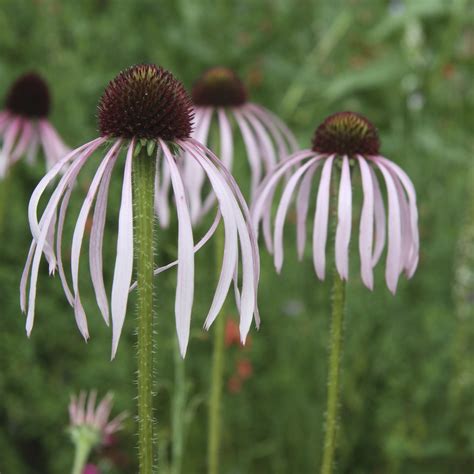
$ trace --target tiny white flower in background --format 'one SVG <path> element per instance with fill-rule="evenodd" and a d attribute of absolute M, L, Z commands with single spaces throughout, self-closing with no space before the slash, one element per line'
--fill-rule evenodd
<path fill-rule="evenodd" d="M 178 221 L 178 260 L 158 269 L 157 273 L 177 265 L 177 283 L 175 299 L 175 319 L 181 354 L 185 355 L 188 343 L 194 294 L 194 253 L 211 238 L 222 216 L 225 234 L 224 253 L 221 273 L 205 323 L 206 329 L 212 324 L 222 307 L 233 280 L 240 313 L 241 340 L 245 341 L 254 316 L 258 325 L 257 292 L 260 266 L 256 240 L 250 221 L 249 210 L 234 179 L 216 156 L 202 144 L 191 137 L 192 103 L 182 84 L 168 71 L 153 65 L 138 65 L 125 70 L 110 82 L 99 103 L 99 127 L 101 136 L 81 146 L 64 157 L 46 174 L 32 194 L 29 206 L 29 220 L 33 238 L 22 277 L 20 288 L 21 309 L 27 313 L 26 329 L 28 336 L 33 328 L 38 274 L 42 254 L 47 258 L 51 274 L 57 268 L 67 298 L 74 310 L 77 325 L 85 340 L 89 337 L 87 320 L 79 293 L 79 269 L 81 249 L 88 217 L 95 201 L 89 247 L 89 263 L 91 278 L 99 308 L 107 324 L 111 313 L 112 325 L 112 357 L 115 356 L 125 318 L 134 261 L 132 169 L 137 146 L 145 146 L 149 157 L 154 149 L 157 156 L 156 172 L 159 176 L 162 161 L 166 163 L 174 195 Z M 217 197 L 217 213 L 213 225 L 195 246 L 189 208 L 188 184 L 183 177 L 182 160 L 192 160 L 202 169 Z M 118 228 L 117 247 L 110 308 L 104 285 L 102 249 L 110 179 L 121 152 L 126 149 L 126 153 Z M 99 165 L 77 219 L 72 240 L 71 257 L 72 290 L 67 280 L 61 254 L 63 227 L 71 193 L 80 171 L 95 151 L 107 144 L 109 148 Z M 39 220 L 38 206 L 43 193 L 65 169 Z M 238 271 L 240 263 L 242 267 L 242 284 L 238 290 Z"/>
<path fill-rule="evenodd" d="M 218 137 L 218 141 L 212 144 L 214 150 L 219 150 L 219 156 L 223 164 L 231 172 L 233 168 L 235 159 L 234 145 L 237 139 L 242 138 L 245 149 L 245 156 L 250 166 L 250 181 L 249 198 L 253 198 L 257 188 L 266 174 L 283 158 L 287 156 L 298 148 L 296 140 L 286 125 L 274 114 L 260 105 L 248 101 L 248 93 L 243 83 L 233 71 L 224 67 L 215 67 L 206 71 L 195 83 L 192 90 L 195 118 L 195 129 L 192 136 L 199 142 L 206 146 L 210 143 L 212 135 Z M 205 173 L 195 160 L 183 159 L 184 176 L 189 196 L 191 219 L 193 224 L 197 224 L 212 207 L 216 196 L 211 192 L 203 198 L 203 190 L 205 183 Z M 169 172 L 164 161 L 161 180 L 157 182 L 156 205 L 160 223 L 165 228 L 169 222 Z"/>
<path fill-rule="evenodd" d="M 373 269 L 382 255 L 387 240 L 388 243 L 385 276 L 388 289 L 395 294 L 400 274 L 404 271 L 408 278 L 412 277 L 418 264 L 419 248 L 418 215 L 415 188 L 405 172 L 395 163 L 379 154 L 380 143 L 376 129 L 364 116 L 351 112 L 341 112 L 328 117 L 317 129 L 313 141 L 313 148 L 300 151 L 290 156 L 278 165 L 262 184 L 252 208 L 253 223 L 256 230 L 260 221 L 271 212 L 275 191 L 280 181 L 287 173 L 292 172 L 285 186 L 276 212 L 273 236 L 269 228 L 264 227 L 266 247 L 273 253 L 276 269 L 280 272 L 283 262 L 283 230 L 286 217 L 292 198 L 296 197 L 297 231 L 297 247 L 299 258 L 303 256 L 306 240 L 306 228 L 311 191 L 317 188 L 317 193 L 313 228 L 312 251 L 315 270 L 319 279 L 325 279 L 326 252 L 331 186 L 331 174 L 336 164 L 341 166 L 341 175 L 338 192 L 337 221 L 335 240 L 335 251 L 336 267 L 341 279 L 347 280 L 349 276 L 349 248 L 353 215 L 352 202 L 351 161 L 355 170 L 359 168 L 362 185 L 363 199 L 359 229 L 359 247 L 362 280 L 369 289 L 373 289 Z M 388 205 L 388 226 L 383 196 L 376 171 L 380 173 L 385 183 Z M 318 168 L 322 168 L 319 186 L 312 186 Z"/>
<path fill-rule="evenodd" d="M 18 78 L 11 87 L 6 97 L 4 110 L 0 111 L 0 139 L 2 143 L 0 150 L 0 179 L 5 177 L 10 167 L 22 158 L 26 158 L 27 162 L 34 163 L 39 149 L 43 150 L 48 170 L 70 150 L 63 142 L 55 129 L 48 120 L 51 104 L 50 94 L 46 83 L 40 76 L 34 73 L 28 73 Z"/>

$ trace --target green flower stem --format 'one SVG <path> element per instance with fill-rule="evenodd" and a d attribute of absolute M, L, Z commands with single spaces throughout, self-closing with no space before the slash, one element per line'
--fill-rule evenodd
<path fill-rule="evenodd" d="M 327 400 L 326 419 L 323 458 L 321 470 L 321 474 L 328 474 L 332 473 L 336 443 L 336 439 L 338 419 L 338 415 L 340 383 L 341 363 L 343 340 L 343 322 L 345 302 L 345 282 L 341 280 L 336 270 L 334 268 L 332 294 L 332 313 L 330 343 L 328 384 L 327 391 Z"/>
<path fill-rule="evenodd" d="M 334 254 L 331 259 L 332 265 L 332 299 L 331 322 L 328 369 L 327 399 L 325 427 L 325 435 L 323 449 L 323 457 L 321 469 L 321 474 L 331 474 L 333 470 L 336 447 L 336 440 L 338 424 L 338 416 L 341 368 L 341 363 L 343 348 L 343 340 L 345 301 L 345 294 L 346 284 L 339 276 L 336 266 Z M 331 187 L 331 218 L 332 246 L 334 249 L 337 220 L 337 197 L 338 185 L 340 178 L 340 170 L 334 166 Z"/>
<path fill-rule="evenodd" d="M 209 406 L 208 427 L 208 474 L 219 474 L 219 469 L 220 432 L 221 428 L 221 404 L 223 380 L 224 362 L 224 344 L 226 317 L 225 311 L 221 311 L 214 323 L 214 344 L 212 364 L 212 374 Z M 223 229 L 218 229 L 216 233 L 215 255 L 217 275 L 217 279 L 220 274 L 220 263 L 224 246 L 224 233 Z"/>
<path fill-rule="evenodd" d="M 137 314 L 138 318 L 137 347 L 138 370 L 137 374 L 138 394 L 138 434 L 139 474 L 151 474 L 156 472 L 156 441 L 153 411 L 153 380 L 154 376 L 153 359 L 153 315 L 154 247 L 154 194 L 155 160 L 153 153 L 149 156 L 145 146 L 140 151 L 134 158 L 133 165 L 134 218 L 135 223 L 134 244 L 137 268 Z"/>
<path fill-rule="evenodd" d="M 79 442 L 75 444 L 75 451 L 74 462 L 72 470 L 72 474 L 82 474 L 87 463 L 92 447 L 91 443 L 83 442 Z"/>
<path fill-rule="evenodd" d="M 186 405 L 186 388 L 185 365 L 185 361 L 181 356 L 177 339 L 175 337 L 174 352 L 174 368 L 175 372 L 174 379 L 173 406 L 172 425 L 172 474 L 181 474 L 182 469 L 184 446 L 184 421 Z"/>

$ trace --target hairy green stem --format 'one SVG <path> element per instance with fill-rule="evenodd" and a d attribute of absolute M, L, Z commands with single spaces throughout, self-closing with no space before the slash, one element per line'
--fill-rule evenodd
<path fill-rule="evenodd" d="M 220 435 L 221 425 L 221 405 L 224 365 L 224 344 L 226 317 L 225 311 L 221 311 L 214 324 L 214 343 L 212 365 L 212 372 L 211 387 L 209 405 L 208 428 L 208 474 L 219 474 L 219 468 Z M 217 279 L 220 274 L 220 262 L 222 255 L 224 244 L 224 234 L 223 229 L 219 229 L 216 233 L 215 256 L 217 275 Z"/>
<path fill-rule="evenodd" d="M 174 377 L 173 405 L 172 426 L 172 474 L 181 474 L 182 469 L 184 446 L 184 423 L 186 403 L 186 390 L 185 361 L 181 356 L 177 339 L 175 337 L 174 358 L 174 368 L 175 372 Z"/>
<path fill-rule="evenodd" d="M 154 156 L 148 156 L 144 146 L 134 159 L 133 164 L 134 219 L 135 223 L 134 245 L 136 258 L 137 272 L 137 315 L 138 319 L 137 342 L 137 349 L 138 369 L 137 374 L 138 396 L 138 436 L 139 474 L 151 474 L 156 472 L 156 442 L 155 424 L 153 412 L 153 381 L 154 377 L 153 356 L 153 315 L 154 245 L 154 192 L 155 160 Z"/>
<path fill-rule="evenodd" d="M 333 276 L 332 299 L 331 332 L 330 338 L 328 383 L 327 390 L 327 401 L 325 433 L 322 467 L 321 468 L 321 474 L 330 474 L 333 468 L 336 445 L 336 436 L 337 432 L 339 400 L 341 363 L 343 340 L 343 323 L 345 300 L 345 282 L 341 279 L 335 270 Z"/>

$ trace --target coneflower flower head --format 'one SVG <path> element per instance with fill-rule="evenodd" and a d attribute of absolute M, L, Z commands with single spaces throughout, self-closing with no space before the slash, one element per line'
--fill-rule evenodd
<path fill-rule="evenodd" d="M 219 313 L 233 280 L 241 316 L 240 327 L 242 342 L 246 339 L 254 314 L 258 323 L 256 300 L 259 272 L 259 259 L 256 241 L 251 225 L 248 208 L 234 179 L 214 154 L 195 139 L 191 138 L 192 104 L 181 83 L 170 73 L 155 65 L 138 65 L 121 72 L 107 87 L 99 103 L 99 127 L 101 136 L 76 149 L 66 156 L 40 181 L 30 200 L 29 217 L 33 238 L 21 282 L 21 307 L 27 314 L 26 328 L 28 336 L 33 328 L 39 262 L 43 253 L 48 261 L 51 274 L 57 267 L 67 299 L 74 309 L 77 324 L 85 340 L 89 337 L 87 320 L 79 293 L 79 269 L 81 249 L 87 220 L 95 200 L 89 247 L 89 263 L 91 278 L 99 308 L 108 325 L 110 312 L 112 319 L 112 358 L 116 352 L 125 317 L 133 269 L 134 245 L 132 171 L 134 160 L 146 159 L 156 153 L 156 183 L 161 179 L 161 169 L 165 169 L 174 194 L 178 221 L 178 257 L 176 261 L 157 269 L 156 274 L 177 265 L 177 281 L 175 307 L 176 324 L 181 353 L 185 354 L 189 338 L 190 320 L 194 294 L 194 253 L 210 239 L 222 217 L 225 233 L 224 253 L 221 274 L 205 325 L 207 329 Z M 127 149 L 124 171 L 117 240 L 117 250 L 111 296 L 110 311 L 103 278 L 102 249 L 110 179 L 122 147 Z M 195 246 L 190 217 L 188 183 L 182 177 L 182 160 L 192 161 L 208 179 L 217 199 L 218 211 L 213 223 L 202 239 Z M 70 196 L 78 174 L 89 158 L 100 146 L 108 142 L 111 146 L 98 167 L 78 216 L 72 240 L 71 257 L 72 289 L 70 288 L 61 257 L 63 227 Z M 66 168 L 41 217 L 38 219 L 38 204 L 49 183 L 59 175 Z M 238 277 L 240 261 L 242 268 L 241 286 Z M 144 146 L 147 152 L 144 158 L 138 155 Z M 30 279 L 28 301 L 25 293 Z"/>
<path fill-rule="evenodd" d="M 126 412 L 122 412 L 112 420 L 108 420 L 113 407 L 113 396 L 109 392 L 96 406 L 97 396 L 97 392 L 93 390 L 88 393 L 81 391 L 78 397 L 73 394 L 69 406 L 69 417 L 70 419 L 69 432 L 74 443 L 86 443 L 90 448 L 106 443 L 109 437 L 118 431 L 122 429 L 124 420 L 128 416 Z"/>
<path fill-rule="evenodd" d="M 51 107 L 51 99 L 49 89 L 46 83 L 38 74 L 31 72 L 19 77 L 12 85 L 6 96 L 4 110 L 0 112 L 0 139 L 4 142 L 0 151 L 0 178 L 4 177 L 10 166 L 25 155 L 30 163 L 34 161 L 39 147 L 43 149 L 48 169 L 52 166 L 70 150 L 63 142 L 54 128 L 48 121 L 48 117 Z"/>
<path fill-rule="evenodd" d="M 244 84 L 234 71 L 228 68 L 220 66 L 206 70 L 194 84 L 192 92 L 195 116 L 195 129 L 192 136 L 198 141 L 206 145 L 210 142 L 211 135 L 216 138 L 211 147 L 219 149 L 221 162 L 229 170 L 233 169 L 235 140 L 242 138 L 245 148 L 244 157 L 250 164 L 250 184 L 248 193 L 252 199 L 264 175 L 272 169 L 280 159 L 297 149 L 296 139 L 286 125 L 275 115 L 263 107 L 248 100 L 248 93 Z M 184 159 L 184 174 L 190 200 L 191 219 L 194 224 L 198 223 L 211 208 L 215 200 L 215 196 L 212 192 L 203 197 L 204 173 L 193 161 Z M 168 197 L 169 181 L 167 169 L 163 168 L 163 179 L 157 183 L 157 198 L 156 207 L 163 226 L 167 226 L 169 220 Z"/>
<path fill-rule="evenodd" d="M 246 103 L 248 94 L 243 83 L 237 75 L 231 69 L 223 67 L 215 67 L 204 72 L 200 78 L 195 83 L 192 90 L 192 98 L 195 105 L 200 106 L 228 107 L 231 106 L 241 106 Z"/>
<path fill-rule="evenodd" d="M 351 173 L 355 172 L 357 162 L 362 183 L 363 203 L 360 217 L 359 238 L 359 250 L 361 262 L 361 278 L 368 288 L 373 289 L 373 268 L 380 259 L 387 239 L 386 283 L 391 292 L 395 293 L 400 273 L 404 271 L 409 279 L 414 273 L 418 263 L 419 240 L 417 220 L 418 216 L 414 186 L 404 171 L 397 165 L 380 154 L 380 144 L 376 128 L 364 117 L 354 112 L 343 112 L 329 116 L 315 131 L 311 149 L 299 151 L 286 159 L 263 181 L 253 207 L 253 221 L 256 229 L 260 220 L 264 220 L 264 235 L 267 248 L 273 253 L 276 269 L 280 271 L 283 261 L 283 228 L 288 209 L 294 194 L 296 194 L 297 228 L 297 246 L 299 257 L 303 257 L 306 240 L 306 225 L 312 183 L 318 168 L 322 166 L 321 176 L 317 192 L 313 229 L 313 260 L 316 273 L 321 280 L 325 277 L 325 254 L 330 206 L 331 176 L 335 162 L 341 167 L 337 207 L 337 225 L 335 239 L 335 251 L 336 267 L 341 278 L 347 281 L 349 274 L 349 247 L 352 223 L 352 192 Z M 275 217 L 274 232 L 272 237 L 268 216 L 271 211 L 275 190 L 279 182 L 287 173 L 291 173 L 283 192 Z M 376 172 L 380 172 L 385 183 L 388 205 L 388 227 L 384 201 Z"/>
<path fill-rule="evenodd" d="M 16 80 L 11 87 L 7 95 L 5 102 L 5 108 L 13 114 L 30 119 L 39 118 L 45 118 L 49 115 L 51 104 L 51 100 L 49 90 L 45 81 L 37 73 L 27 73 Z"/>
<path fill-rule="evenodd" d="M 192 131 L 191 122 L 193 115 L 192 101 L 181 83 L 169 72 L 160 67 L 153 65 L 139 65 L 122 72 L 110 82 L 98 104 L 99 113 L 98 117 L 100 134 L 106 136 L 130 139 L 134 138 L 155 140 L 159 138 L 163 140 L 170 141 L 189 137 Z"/>

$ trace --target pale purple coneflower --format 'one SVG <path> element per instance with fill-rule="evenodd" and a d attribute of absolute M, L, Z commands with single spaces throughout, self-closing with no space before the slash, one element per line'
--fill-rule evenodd
<path fill-rule="evenodd" d="M 267 248 L 273 253 L 276 268 L 279 272 L 283 263 L 283 227 L 292 198 L 296 197 L 297 241 L 298 254 L 301 259 L 305 250 L 308 209 L 314 181 L 318 168 L 322 168 L 317 194 L 312 237 L 312 251 L 315 270 L 319 279 L 325 279 L 326 247 L 331 187 L 331 174 L 335 166 L 341 166 L 341 175 L 338 189 L 337 224 L 335 239 L 335 264 L 341 280 L 347 280 L 349 275 L 349 247 L 353 216 L 351 175 L 359 168 L 363 197 L 359 228 L 359 247 L 362 281 L 369 289 L 373 289 L 373 269 L 381 257 L 386 241 L 388 245 L 386 261 L 386 282 L 390 292 L 395 293 L 400 274 L 404 271 L 409 279 L 417 268 L 419 247 L 418 218 L 415 188 L 406 173 L 397 165 L 379 153 L 379 140 L 377 130 L 364 116 L 351 112 L 342 112 L 329 116 L 315 131 L 312 149 L 302 150 L 290 156 L 277 166 L 262 184 L 252 209 L 254 228 L 258 228 L 259 222 L 271 208 L 276 187 L 288 171 L 292 173 L 285 186 L 276 212 L 273 237 L 267 228 L 265 239 Z M 385 184 L 388 206 L 388 229 L 384 201 L 377 173 L 381 175 Z"/>
<path fill-rule="evenodd" d="M 51 104 L 51 100 L 48 86 L 42 78 L 35 73 L 28 73 L 18 78 L 11 87 L 6 97 L 4 110 L 0 111 L 0 138 L 3 142 L 0 152 L 0 179 L 6 176 L 10 167 L 23 157 L 30 163 L 34 162 L 40 147 L 43 151 L 48 169 L 52 167 L 57 161 L 69 151 L 55 129 L 48 120 Z"/>
<path fill-rule="evenodd" d="M 158 269 L 157 273 L 177 264 L 177 284 L 175 302 L 176 324 L 181 353 L 185 355 L 189 337 L 191 313 L 194 293 L 194 254 L 213 234 L 221 217 L 225 231 L 225 246 L 221 274 L 205 324 L 207 329 L 217 316 L 234 278 L 241 316 L 241 337 L 244 342 L 254 315 L 258 321 L 256 299 L 259 271 L 259 256 L 247 206 L 235 181 L 217 157 L 201 143 L 190 137 L 192 116 L 192 103 L 182 84 L 168 71 L 153 65 L 138 65 L 125 70 L 110 82 L 99 103 L 99 127 L 101 136 L 79 147 L 61 159 L 42 179 L 33 193 L 29 206 L 29 219 L 33 238 L 21 282 L 21 309 L 27 313 L 26 330 L 30 335 L 34 320 L 37 281 L 41 256 L 45 254 L 51 273 L 57 268 L 69 303 L 73 306 L 78 327 L 85 340 L 89 337 L 87 322 L 79 291 L 79 272 L 80 256 L 87 219 L 95 201 L 89 247 L 89 267 L 98 305 L 105 321 L 109 322 L 109 302 L 105 291 L 102 268 L 102 248 L 110 178 L 121 151 L 126 150 L 118 230 L 116 259 L 112 286 L 110 311 L 112 322 L 112 358 L 116 352 L 125 317 L 134 259 L 134 227 L 132 169 L 138 154 L 145 152 L 146 156 L 157 155 L 156 174 L 161 168 L 161 161 L 166 162 L 175 199 L 178 219 L 178 254 L 177 261 Z M 202 240 L 195 245 L 186 190 L 187 184 L 182 175 L 182 167 L 179 162 L 184 159 L 195 161 L 207 176 L 217 197 L 218 211 L 213 224 Z M 72 290 L 67 281 L 61 256 L 63 226 L 71 192 L 79 172 L 94 152 L 108 143 L 110 147 L 98 167 L 78 216 L 72 240 L 71 261 Z M 65 170 L 55 188 L 39 220 L 38 205 L 48 185 Z M 239 259 L 242 263 L 242 279 L 241 292 L 237 289 Z M 29 297 L 26 292 L 29 281 Z"/>
<path fill-rule="evenodd" d="M 126 412 L 121 413 L 113 419 L 109 420 L 110 414 L 113 407 L 113 395 L 109 392 L 96 406 L 97 396 L 97 391 L 93 390 L 88 393 L 82 390 L 78 396 L 72 394 L 69 406 L 70 427 L 70 431 L 87 429 L 93 432 L 97 435 L 97 443 L 106 444 L 109 437 L 121 429 L 124 421 L 127 416 Z"/>
<path fill-rule="evenodd" d="M 212 142 L 212 148 L 219 151 L 219 156 L 226 168 L 232 172 L 234 160 L 234 145 L 240 134 L 245 147 L 245 155 L 250 167 L 250 185 L 249 194 L 252 199 L 258 186 L 266 174 L 283 158 L 298 148 L 296 140 L 289 129 L 280 118 L 262 106 L 248 101 L 248 93 L 245 86 L 235 72 L 225 67 L 214 67 L 204 72 L 194 85 L 192 90 L 195 118 L 195 129 L 192 137 L 206 146 Z M 191 219 L 194 225 L 212 208 L 215 197 L 213 191 L 203 198 L 203 190 L 205 183 L 205 173 L 194 160 L 185 160 L 183 162 L 185 180 L 190 198 Z M 169 171 L 164 168 L 161 181 L 157 182 L 156 205 L 161 225 L 165 227 L 169 224 L 168 194 L 170 185 Z M 216 138 L 215 143 L 211 138 Z"/>

